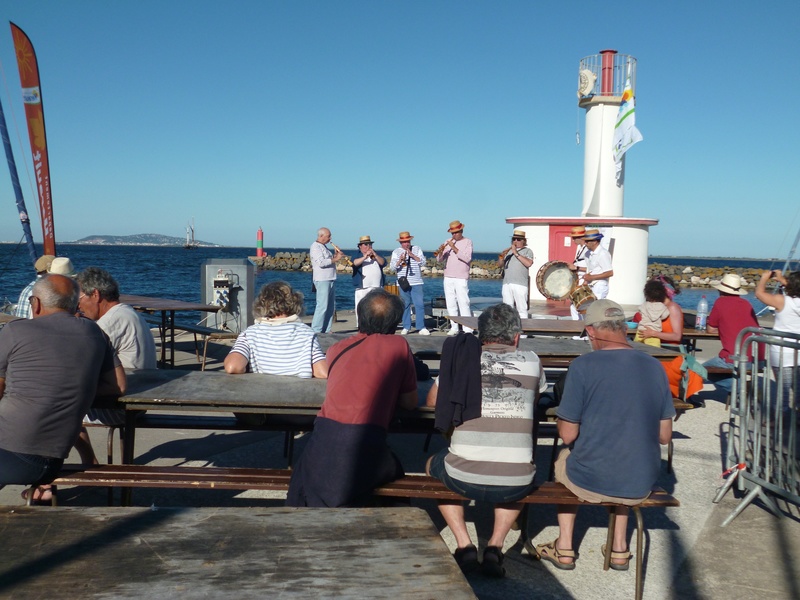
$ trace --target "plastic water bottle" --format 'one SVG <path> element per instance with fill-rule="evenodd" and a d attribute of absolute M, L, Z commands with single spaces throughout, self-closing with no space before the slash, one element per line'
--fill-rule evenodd
<path fill-rule="evenodd" d="M 696 316 L 695 329 L 699 331 L 706 331 L 707 327 L 708 303 L 705 295 L 702 296 L 697 306 L 697 312 Z"/>

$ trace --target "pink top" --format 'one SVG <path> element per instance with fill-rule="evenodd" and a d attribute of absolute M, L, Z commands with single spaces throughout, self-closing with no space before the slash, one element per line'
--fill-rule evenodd
<path fill-rule="evenodd" d="M 446 262 L 444 273 L 444 277 L 464 279 L 469 279 L 470 267 L 473 250 L 472 241 L 464 237 L 454 243 L 458 251 L 457 253 L 452 251 L 449 244 L 440 256 L 442 260 Z"/>

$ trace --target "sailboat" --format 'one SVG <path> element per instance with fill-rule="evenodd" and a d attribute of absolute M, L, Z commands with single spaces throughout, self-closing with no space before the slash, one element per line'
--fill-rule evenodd
<path fill-rule="evenodd" d="M 198 248 L 198 244 L 195 242 L 194 231 L 194 218 L 188 225 L 187 223 L 186 234 L 186 241 L 184 245 L 184 249 L 194 249 Z"/>

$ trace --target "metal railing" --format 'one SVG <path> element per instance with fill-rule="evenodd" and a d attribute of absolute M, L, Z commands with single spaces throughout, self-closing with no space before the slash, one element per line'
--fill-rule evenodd
<path fill-rule="evenodd" d="M 623 54 L 614 54 L 610 77 L 610 88 L 603 93 L 603 54 L 597 54 L 584 57 L 580 62 L 578 71 L 589 70 L 595 77 L 594 87 L 590 92 L 582 95 L 583 97 L 604 95 L 621 97 L 624 90 L 627 73 L 630 67 L 631 81 L 631 86 L 635 94 L 636 86 L 636 75 L 637 59 L 632 56 Z"/>
<path fill-rule="evenodd" d="M 800 506 L 800 469 L 798 447 L 798 411 L 797 396 L 800 391 L 800 335 L 768 329 L 746 328 L 738 336 L 733 357 L 735 374 L 731 395 L 728 443 L 726 455 L 726 473 L 730 472 L 729 478 L 713 500 L 718 503 L 734 483 L 746 494 L 734 511 L 721 523 L 724 528 L 755 499 L 760 498 L 766 507 L 777 516 L 782 515 L 772 496 L 777 496 Z M 749 361 L 748 356 L 758 356 L 758 345 L 765 345 L 765 362 Z"/>

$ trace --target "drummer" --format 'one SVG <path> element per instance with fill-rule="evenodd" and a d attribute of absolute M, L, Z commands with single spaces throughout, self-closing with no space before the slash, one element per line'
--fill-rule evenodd
<path fill-rule="evenodd" d="M 606 248 L 602 247 L 601 240 L 604 236 L 596 229 L 585 230 L 584 241 L 589 250 L 587 265 L 587 272 L 584 276 L 584 282 L 588 284 L 597 299 L 603 299 L 608 296 L 609 288 L 609 279 L 613 276 L 612 261 L 611 255 Z"/>
<path fill-rule="evenodd" d="M 586 272 L 587 266 L 587 259 L 589 251 L 584 242 L 585 226 L 576 226 L 572 227 L 570 236 L 573 242 L 576 246 L 576 250 L 575 257 L 572 264 L 569 268 L 576 272 L 578 278 L 577 285 L 579 286 L 584 284 L 583 276 Z M 579 320 L 581 317 L 574 304 L 570 304 L 570 311 L 573 320 Z"/>
<path fill-rule="evenodd" d="M 528 312 L 529 288 L 528 289 L 529 269 L 533 264 L 534 260 L 533 252 L 527 246 L 526 233 L 520 229 L 515 229 L 512 234 L 511 246 L 500 254 L 498 258 L 498 266 L 503 269 L 502 299 L 504 303 L 516 309 L 521 319 L 528 319 Z"/>

